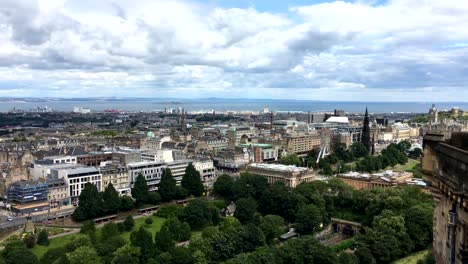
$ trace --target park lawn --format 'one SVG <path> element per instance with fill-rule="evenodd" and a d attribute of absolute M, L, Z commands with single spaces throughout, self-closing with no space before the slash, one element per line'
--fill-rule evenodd
<path fill-rule="evenodd" d="M 420 260 L 424 259 L 424 258 L 428 253 L 429 250 L 424 250 L 415 253 L 404 258 L 395 261 L 391 264 L 415 264 Z"/>
<path fill-rule="evenodd" d="M 143 217 L 135 219 L 135 226 L 133 230 L 137 230 L 143 226 L 147 231 L 151 232 L 153 237 L 154 237 L 156 233 L 160 230 L 163 224 L 167 220 L 164 218 L 158 217 L 151 215 L 152 216 Z M 59 237 L 50 239 L 50 243 L 49 246 L 45 246 L 35 245 L 32 251 L 39 259 L 44 255 L 46 251 L 52 248 L 56 248 L 62 246 L 63 246 L 74 238 L 82 234 L 77 233 L 75 234 L 66 235 Z M 130 232 L 123 232 L 120 236 L 126 240 L 126 241 L 130 242 Z M 193 231 L 191 237 L 192 238 L 200 237 L 203 231 Z M 153 223 L 151 225 L 147 225 L 144 220 L 148 217 L 150 217 L 153 219 Z M 99 239 L 101 226 L 97 228 L 97 235 Z"/>
<path fill-rule="evenodd" d="M 47 246 L 36 245 L 31 249 L 34 254 L 40 259 L 45 253 L 48 249 L 55 248 L 63 246 L 74 238 L 83 235 L 79 233 L 75 233 L 75 234 L 66 235 L 59 237 L 50 239 L 50 244 Z"/>
<path fill-rule="evenodd" d="M 138 230 L 142 225 L 147 231 L 151 232 L 152 236 L 154 237 L 156 232 L 158 232 L 161 228 L 163 224 L 166 220 L 165 218 L 158 217 L 151 215 L 152 216 L 143 217 L 136 219 L 135 220 L 135 226 L 133 230 Z M 123 232 L 121 235 L 125 240 L 130 241 L 130 233 L 132 232 Z M 153 219 L 153 223 L 150 225 L 145 224 L 145 219 L 147 218 L 150 217 Z"/>
<path fill-rule="evenodd" d="M 66 235 L 59 237 L 50 239 L 50 243 L 49 246 L 45 246 L 35 245 L 32 249 L 33 253 L 40 258 L 44 255 L 46 251 L 52 248 L 56 248 L 62 246 L 63 246 L 74 238 L 80 236 L 81 234 L 78 233 L 74 234 Z M 145 217 L 135 219 L 135 226 L 133 230 L 138 230 L 142 225 L 146 230 L 151 232 L 154 238 L 155 233 L 159 231 L 162 225 L 166 219 L 154 216 L 147 216 L 153 218 L 153 223 L 150 225 L 145 224 Z M 130 241 L 130 232 L 124 232 L 120 235 L 127 241 Z M 99 238 L 102 226 L 97 228 L 97 235 Z"/>
<path fill-rule="evenodd" d="M 415 166 L 419 163 L 419 161 L 412 159 L 408 159 L 408 162 L 405 164 L 404 165 L 398 164 L 395 166 L 393 168 L 394 171 L 403 172 L 411 172 Z"/>
<path fill-rule="evenodd" d="M 192 231 L 191 234 L 191 239 L 197 238 L 201 237 L 203 231 L 199 230 L 201 231 Z"/>

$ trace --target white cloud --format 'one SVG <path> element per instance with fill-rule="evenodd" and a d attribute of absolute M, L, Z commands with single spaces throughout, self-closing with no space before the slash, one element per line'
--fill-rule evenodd
<path fill-rule="evenodd" d="M 223 97 L 249 96 L 258 97 L 328 99 L 335 97 L 347 100 L 407 99 L 422 100 L 467 100 L 468 67 L 465 63 L 468 59 L 468 2 L 456 0 L 392 0 L 380 5 L 369 4 L 364 1 L 350 2 L 339 1 L 294 7 L 281 13 L 260 12 L 254 9 L 212 7 L 202 3 L 174 0 L 95 1 L 89 0 L 2 0 L 0 7 L 0 96 L 11 96 L 11 91 L 23 91 L 17 96 L 85 96 L 91 93 L 106 96 L 163 95 L 185 97 L 218 96 Z M 445 94 L 444 90 L 463 90 L 459 93 Z"/>

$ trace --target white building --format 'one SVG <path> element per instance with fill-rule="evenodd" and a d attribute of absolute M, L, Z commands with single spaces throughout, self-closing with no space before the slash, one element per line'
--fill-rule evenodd
<path fill-rule="evenodd" d="M 166 167 L 165 163 L 158 161 L 143 161 L 141 162 L 130 163 L 127 165 L 128 171 L 128 175 L 129 179 L 130 187 L 133 187 L 133 185 L 136 180 L 137 176 L 141 173 L 145 178 L 147 182 L 150 191 L 157 190 L 157 186 L 159 183 L 162 176 L 163 171 Z"/>
<path fill-rule="evenodd" d="M 98 191 L 102 191 L 102 175 L 97 168 L 80 165 L 68 164 L 63 164 L 61 165 L 57 165 L 50 168 L 50 173 L 49 178 L 54 179 L 59 179 L 63 178 L 68 186 L 68 196 L 71 197 L 71 203 L 75 204 L 78 202 L 79 196 L 84 188 L 86 183 L 90 182 L 96 186 Z"/>
<path fill-rule="evenodd" d="M 73 164 L 77 164 L 77 157 L 75 156 L 47 156 L 49 157 L 44 157 L 43 160 L 50 161 L 51 161 L 52 164 L 59 164 L 64 163 Z"/>
<path fill-rule="evenodd" d="M 142 161 L 155 161 L 170 162 L 174 162 L 173 151 L 169 149 L 155 149 L 153 150 L 149 150 L 142 153 L 141 152 L 141 157 Z"/>
<path fill-rule="evenodd" d="M 73 109 L 73 112 L 76 113 L 86 114 L 91 113 L 91 109 L 88 108 L 78 107 L 75 106 Z"/>
<path fill-rule="evenodd" d="M 205 160 L 201 161 L 195 161 L 193 164 L 196 170 L 200 173 L 200 177 L 205 187 L 212 187 L 217 178 L 216 169 L 214 165 L 212 160 Z"/>
<path fill-rule="evenodd" d="M 170 169 L 173 176 L 176 180 L 179 184 L 185 174 L 185 170 L 188 165 L 193 162 L 193 160 L 185 159 L 183 160 L 177 160 L 172 162 L 166 163 L 166 167 Z"/>

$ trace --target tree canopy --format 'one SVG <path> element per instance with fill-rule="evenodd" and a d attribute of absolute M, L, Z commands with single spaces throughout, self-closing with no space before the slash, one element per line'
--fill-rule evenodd
<path fill-rule="evenodd" d="M 172 175 L 171 169 L 167 168 L 163 170 L 162 176 L 159 185 L 158 190 L 161 196 L 162 201 L 168 202 L 176 198 L 177 190 L 176 181 Z"/>
<path fill-rule="evenodd" d="M 200 197 L 203 193 L 204 191 L 204 187 L 200 177 L 200 174 L 191 163 L 185 168 L 185 173 L 182 179 L 181 184 L 182 187 L 187 190 L 188 194 L 196 197 Z"/>

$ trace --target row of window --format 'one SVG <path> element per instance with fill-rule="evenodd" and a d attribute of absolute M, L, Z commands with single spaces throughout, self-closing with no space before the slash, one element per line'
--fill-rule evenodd
<path fill-rule="evenodd" d="M 82 182 L 86 182 L 93 181 L 101 180 L 101 176 L 100 175 L 96 175 L 96 176 L 87 177 L 72 179 L 70 179 L 70 184 L 78 183 Z"/>

